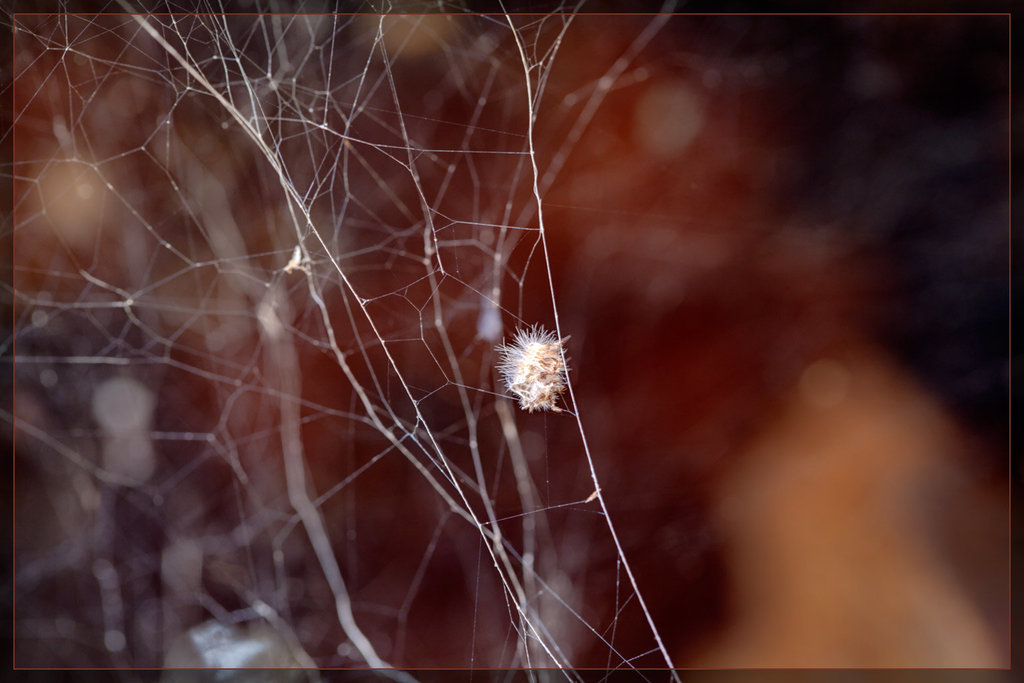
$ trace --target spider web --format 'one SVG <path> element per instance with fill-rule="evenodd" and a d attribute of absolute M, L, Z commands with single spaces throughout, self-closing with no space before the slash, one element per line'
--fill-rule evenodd
<path fill-rule="evenodd" d="M 581 17 L 569 6 L 545 15 L 258 15 L 188 14 L 15 15 L 15 269 L 14 274 L 16 387 L 17 489 L 16 654 L 18 666 L 603 667 L 672 666 L 640 588 L 658 577 L 634 577 L 609 517 L 571 382 L 563 414 L 525 415 L 501 389 L 494 346 L 519 328 L 542 323 L 563 338 L 546 242 L 543 201 L 609 90 L 629 81 L 632 66 L 668 17 Z M 601 34 L 614 21 L 625 33 L 584 72 L 557 71 L 563 42 Z"/>

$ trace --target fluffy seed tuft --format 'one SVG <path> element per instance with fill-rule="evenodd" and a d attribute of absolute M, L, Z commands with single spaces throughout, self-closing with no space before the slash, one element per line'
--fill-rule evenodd
<path fill-rule="evenodd" d="M 537 410 L 547 410 L 562 412 L 556 403 L 559 396 L 566 388 L 565 380 L 567 368 L 562 349 L 569 336 L 559 340 L 555 334 L 538 325 L 518 330 L 514 336 L 513 342 L 495 347 L 499 354 L 498 370 L 501 374 L 508 391 L 518 397 L 521 408 L 530 412 Z"/>

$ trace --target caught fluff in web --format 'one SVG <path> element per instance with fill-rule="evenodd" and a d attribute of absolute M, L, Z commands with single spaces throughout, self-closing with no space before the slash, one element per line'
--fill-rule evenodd
<path fill-rule="evenodd" d="M 503 378 L 507 390 L 518 398 L 520 407 L 529 412 L 540 410 L 562 411 L 557 404 L 558 397 L 566 390 L 567 362 L 562 348 L 569 337 L 559 340 L 555 334 L 538 325 L 529 328 L 518 330 L 511 343 L 498 346 L 499 360 L 497 367 Z"/>

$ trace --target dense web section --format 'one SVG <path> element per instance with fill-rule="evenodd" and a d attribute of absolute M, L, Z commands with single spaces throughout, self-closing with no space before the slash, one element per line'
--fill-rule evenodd
<path fill-rule="evenodd" d="M 562 413 L 525 414 L 503 388 L 495 346 L 535 323 L 563 338 L 545 242 L 544 199 L 605 93 L 617 86 L 668 17 L 634 17 L 635 31 L 610 60 L 547 102 L 562 40 L 580 19 L 568 8 L 548 15 L 131 14 L 15 16 L 15 339 L 18 471 L 17 663 L 26 666 L 318 666 L 601 667 L 672 666 L 608 514 L 569 379 Z"/>

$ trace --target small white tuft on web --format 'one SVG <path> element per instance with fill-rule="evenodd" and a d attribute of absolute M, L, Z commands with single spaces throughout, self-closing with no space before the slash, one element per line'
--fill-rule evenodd
<path fill-rule="evenodd" d="M 555 334 L 536 325 L 530 328 L 518 330 L 511 343 L 498 346 L 499 360 L 497 367 L 503 378 L 508 391 L 518 397 L 521 408 L 530 412 L 540 410 L 563 411 L 557 405 L 557 399 L 566 388 L 567 363 L 562 349 L 569 336 L 559 340 Z"/>

